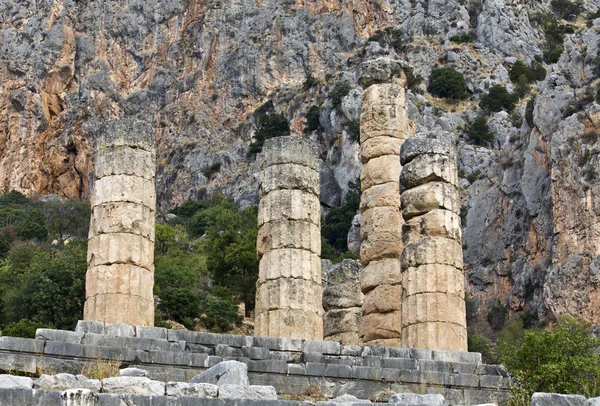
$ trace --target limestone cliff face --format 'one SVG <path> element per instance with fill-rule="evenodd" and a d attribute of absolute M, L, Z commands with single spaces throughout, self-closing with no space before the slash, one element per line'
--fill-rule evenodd
<path fill-rule="evenodd" d="M 419 131 L 456 131 L 478 112 L 478 97 L 496 83 L 512 88 L 507 72 L 515 58 L 527 61 L 541 53 L 545 39 L 533 18 L 538 11 L 548 11 L 548 4 L 523 0 L 313 0 L 0 0 L 0 188 L 88 199 L 97 130 L 106 119 L 131 115 L 154 123 L 158 145 L 157 191 L 159 210 L 165 210 L 185 200 L 223 193 L 243 205 L 257 204 L 256 165 L 246 154 L 258 119 L 269 110 L 285 113 L 295 134 L 303 132 L 306 112 L 311 105 L 321 106 L 320 121 L 322 130 L 308 134 L 321 148 L 322 203 L 327 207 L 338 204 L 349 180 L 355 180 L 360 171 L 359 148 L 349 125 L 359 118 L 362 89 L 356 82 L 358 64 L 373 55 L 390 52 L 367 39 L 381 29 L 394 26 L 403 32 L 400 57 L 425 79 L 436 64 L 453 66 L 464 73 L 472 99 L 457 105 L 448 105 L 424 93 L 425 84 L 407 92 L 409 115 Z M 558 63 L 547 66 L 547 78 L 535 85 L 534 127 L 501 111 L 488 119 L 496 140 L 485 148 L 462 141 L 458 162 L 461 181 L 464 259 L 469 288 L 484 320 L 488 310 L 500 301 L 515 312 L 529 310 L 545 319 L 567 312 L 600 324 L 598 283 L 600 270 L 598 161 L 600 106 L 585 91 L 595 92 L 598 79 L 597 62 L 600 19 L 589 27 L 579 20 L 575 34 L 566 35 L 565 50 Z M 335 83 L 348 83 L 351 90 L 335 108 L 329 95 Z M 454 44 L 449 37 L 468 31 L 475 33 L 475 44 Z M 584 2 L 587 11 L 596 11 L 597 5 L 591 0 Z M 315 84 L 304 86 L 308 74 L 316 78 Z M 524 116 L 526 97 L 516 109 Z M 566 115 L 573 104 L 584 110 Z"/>

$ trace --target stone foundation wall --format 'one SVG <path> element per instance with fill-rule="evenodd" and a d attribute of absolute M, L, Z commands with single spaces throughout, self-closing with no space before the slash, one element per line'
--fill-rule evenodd
<path fill-rule="evenodd" d="M 155 192 L 155 151 L 154 130 L 150 124 L 131 118 L 124 118 L 109 122 L 100 128 L 96 163 L 95 181 L 91 197 L 92 210 L 88 246 L 88 268 L 86 276 L 86 299 L 83 317 L 88 320 L 136 325 L 154 325 L 154 305 L 153 298 L 154 270 L 153 265 L 154 253 L 156 197 Z"/>
<path fill-rule="evenodd" d="M 259 259 L 259 277 L 257 282 L 255 328 L 255 335 L 315 339 L 323 339 L 321 268 L 320 203 L 319 162 L 316 148 L 310 140 L 302 137 L 286 136 L 266 140 L 258 160 L 261 171 L 259 175 L 259 195 L 257 252 Z"/>
<path fill-rule="evenodd" d="M 402 306 L 402 346 L 413 348 L 432 348 L 444 350 L 467 351 L 467 340 L 464 280 L 460 212 L 460 202 L 458 190 L 457 157 L 456 140 L 454 134 L 429 132 L 418 134 L 406 141 L 401 149 L 401 162 L 403 166 L 400 182 L 402 215 L 404 220 L 403 231 L 402 277 L 403 283 Z"/>
<path fill-rule="evenodd" d="M 363 165 L 361 173 L 361 222 L 360 226 L 361 240 L 360 259 L 365 268 L 360 285 L 365 296 L 362 308 L 363 316 L 360 332 L 362 342 L 374 345 L 401 346 L 401 291 L 400 258 L 403 246 L 402 241 L 399 185 L 398 181 L 401 169 L 399 156 L 402 144 L 410 135 L 405 103 L 405 84 L 406 80 L 399 62 L 385 56 L 365 63 L 361 68 L 360 83 L 365 89 L 362 101 L 361 124 L 361 158 Z"/>

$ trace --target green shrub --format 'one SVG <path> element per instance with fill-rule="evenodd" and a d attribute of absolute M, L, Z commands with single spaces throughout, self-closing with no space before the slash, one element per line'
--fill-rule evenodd
<path fill-rule="evenodd" d="M 521 61 L 517 61 L 511 68 L 509 71 L 509 76 L 512 82 L 514 83 L 518 82 L 522 75 L 524 76 L 528 83 L 545 79 L 546 71 L 542 65 L 535 61 L 532 61 L 530 65 L 528 66 Z"/>
<path fill-rule="evenodd" d="M 551 4 L 552 9 L 556 14 L 560 18 L 568 21 L 572 21 L 576 19 L 579 14 L 583 11 L 583 2 L 580 0 L 573 2 L 569 0 L 552 0 L 550 4 Z"/>
<path fill-rule="evenodd" d="M 504 326 L 507 321 L 508 317 L 508 310 L 506 306 L 499 304 L 491 308 L 487 316 L 487 320 L 494 331 L 500 331 Z"/>
<path fill-rule="evenodd" d="M 483 95 L 480 102 L 480 107 L 487 112 L 497 112 L 503 110 L 508 112 L 512 112 L 519 98 L 518 94 L 508 92 L 504 86 L 500 85 L 494 85 L 487 94 Z"/>
<path fill-rule="evenodd" d="M 329 98 L 331 99 L 333 107 L 340 106 L 344 97 L 347 96 L 351 89 L 351 85 L 345 81 L 339 81 L 335 83 L 333 88 L 329 94 Z"/>
<path fill-rule="evenodd" d="M 471 121 L 469 121 L 465 127 L 465 132 L 468 137 L 476 143 L 480 144 L 485 141 L 486 142 L 492 142 L 494 139 L 494 135 L 490 131 L 486 118 L 483 116 L 478 116 Z"/>
<path fill-rule="evenodd" d="M 2 334 L 6 336 L 18 337 L 34 339 L 38 328 L 44 328 L 48 326 L 40 322 L 34 321 L 27 319 L 21 319 L 20 321 L 11 323 L 6 326 L 2 329 Z"/>
<path fill-rule="evenodd" d="M 545 61 L 550 64 L 558 62 L 560 58 L 560 57 L 564 51 L 564 47 L 560 46 L 561 47 L 553 48 L 548 50 L 543 53 Z"/>
<path fill-rule="evenodd" d="M 179 288 L 169 288 L 162 291 L 160 295 L 160 302 L 158 308 L 166 314 L 170 318 L 185 325 L 189 329 L 194 329 L 194 319 L 200 317 L 200 302 L 196 294 L 194 294 L 191 290 Z"/>
<path fill-rule="evenodd" d="M 359 142 L 360 138 L 360 120 L 350 120 L 346 122 L 345 127 L 347 133 L 352 141 L 357 142 Z"/>
<path fill-rule="evenodd" d="M 466 90 L 465 92 L 466 87 L 463 74 L 450 67 L 438 68 L 432 70 L 429 80 L 428 90 L 432 95 L 453 100 L 459 100 L 467 97 Z"/>
<path fill-rule="evenodd" d="M 355 182 L 349 182 L 349 190 L 346 195 L 344 204 L 339 207 L 332 208 L 325 218 L 323 219 L 321 232 L 322 236 L 331 246 L 336 251 L 331 255 L 334 257 L 347 250 L 347 236 L 351 227 L 352 221 L 359 207 L 360 199 L 360 183 L 358 180 Z"/>
<path fill-rule="evenodd" d="M 420 85 L 424 80 L 423 76 L 414 74 L 414 70 L 411 68 L 405 68 L 405 72 L 407 79 L 406 85 L 407 89 L 409 89 L 415 92 L 419 93 L 421 92 L 419 88 Z"/>
<path fill-rule="evenodd" d="M 303 132 L 308 133 L 313 131 L 322 129 L 320 122 L 320 115 L 321 111 L 320 106 L 312 105 L 307 112 L 306 126 Z"/>
<path fill-rule="evenodd" d="M 274 113 L 270 113 L 261 117 L 258 127 L 254 134 L 254 141 L 250 144 L 249 151 L 250 156 L 261 152 L 264 142 L 268 139 L 280 136 L 285 136 L 290 134 L 289 123 L 283 114 Z"/>
<path fill-rule="evenodd" d="M 534 127 L 534 116 L 533 116 L 535 104 L 535 97 L 532 97 L 527 103 L 525 111 L 525 118 L 527 123 L 530 127 Z"/>
<path fill-rule="evenodd" d="M 386 29 L 376 31 L 369 39 L 369 41 L 374 41 L 379 43 L 382 48 L 389 47 L 393 49 L 397 52 L 401 52 L 404 48 L 406 44 L 410 42 L 405 39 L 403 33 L 400 28 L 390 27 L 384 28 Z"/>
<path fill-rule="evenodd" d="M 450 41 L 457 43 L 472 43 L 474 40 L 473 36 L 467 33 L 461 33 L 450 37 Z"/>
<path fill-rule="evenodd" d="M 17 227 L 17 231 L 19 238 L 25 240 L 32 239 L 36 239 L 40 241 L 45 241 L 48 237 L 48 230 L 46 226 L 46 220 L 43 214 L 38 210 L 32 210 L 28 215 L 25 221 L 21 225 Z"/>
<path fill-rule="evenodd" d="M 235 326 L 240 326 L 244 317 L 238 314 L 238 307 L 230 301 L 211 295 L 200 296 L 202 316 L 200 317 L 205 326 L 210 330 L 218 333 L 230 331 Z"/>
<path fill-rule="evenodd" d="M 515 394 L 525 392 L 529 399 L 534 392 L 547 392 L 571 394 L 580 394 L 590 398 L 600 395 L 600 355 L 595 352 L 600 343 L 591 333 L 591 328 L 588 323 L 565 316 L 559 319 L 558 323 L 551 331 L 541 330 L 533 330 L 525 331 L 521 341 L 514 342 L 499 340 L 499 350 L 502 355 L 501 360 L 515 379 L 517 384 L 514 389 Z"/>
<path fill-rule="evenodd" d="M 9 240 L 6 236 L 5 233 L 0 232 L 0 259 L 2 259 L 6 257 L 10 251 L 11 245 Z"/>
<path fill-rule="evenodd" d="M 318 80 L 309 72 L 306 76 L 305 81 L 304 81 L 302 86 L 303 90 L 308 90 L 318 83 Z"/>
<path fill-rule="evenodd" d="M 489 364 L 498 364 L 498 360 L 496 355 L 492 349 L 492 343 L 490 339 L 482 335 L 476 335 L 468 335 L 468 352 L 478 352 L 482 354 L 482 359 L 484 363 Z"/>

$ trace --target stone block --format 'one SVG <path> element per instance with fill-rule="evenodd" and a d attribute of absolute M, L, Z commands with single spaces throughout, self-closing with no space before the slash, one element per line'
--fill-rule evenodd
<path fill-rule="evenodd" d="M 435 322 L 451 323 L 460 326 L 466 326 L 465 309 L 465 305 L 464 296 L 451 295 L 446 293 L 433 292 L 431 293 L 424 293 L 407 296 L 404 297 L 402 313 L 404 326 L 420 323 Z M 436 347 L 424 347 L 427 348 L 438 348 Z"/>
<path fill-rule="evenodd" d="M 401 337 L 401 311 L 397 311 L 383 314 L 381 313 L 374 313 L 363 316 L 363 322 L 359 329 L 359 333 L 362 339 L 365 343 L 380 339 L 395 339 Z"/>
<path fill-rule="evenodd" d="M 401 240 L 398 241 L 394 240 L 386 240 L 370 241 L 368 240 L 361 243 L 360 252 L 360 258 L 361 262 L 365 267 L 372 261 L 376 261 L 391 258 L 395 259 L 400 257 L 403 250 L 403 244 Z"/>
<path fill-rule="evenodd" d="M 454 324 L 446 322 L 435 322 L 423 322 L 403 326 L 402 331 L 402 344 L 407 347 L 422 348 L 434 348 L 443 350 L 460 351 L 467 351 L 467 340 L 466 327 L 463 325 Z"/>
<path fill-rule="evenodd" d="M 116 233 L 134 234 L 147 238 L 153 242 L 155 239 L 155 212 L 148 207 L 140 204 L 127 202 L 111 202 L 109 203 L 101 204 L 93 207 L 90 220 L 90 235 L 94 235 Z"/>
<path fill-rule="evenodd" d="M 110 323 L 127 323 L 131 325 L 152 325 L 154 322 L 154 308 L 153 301 L 137 296 L 133 296 L 125 294 L 99 294 L 99 295 L 87 298 L 84 307 L 84 313 L 85 317 L 91 320 L 101 320 Z"/>
<path fill-rule="evenodd" d="M 319 314 L 322 310 L 321 300 L 322 294 L 322 289 L 320 285 L 310 280 L 285 278 L 274 280 L 268 280 L 257 285 L 256 294 L 256 299 L 257 313 L 263 313 L 267 311 L 283 309 L 304 310 L 308 313 L 312 313 Z"/>
<path fill-rule="evenodd" d="M 451 157 L 455 157 L 457 154 L 457 147 L 456 143 L 457 139 L 456 135 L 448 132 L 440 131 L 428 131 L 424 132 L 420 132 L 412 136 L 409 142 L 403 144 L 401 151 L 401 161 L 402 165 L 406 165 L 418 156 L 426 154 L 434 155 L 442 155 Z"/>
<path fill-rule="evenodd" d="M 456 267 L 450 265 L 434 264 L 422 265 L 416 268 L 407 268 L 403 273 L 403 279 L 402 286 L 407 296 L 430 293 L 444 293 L 450 295 L 456 296 L 457 300 L 464 300 L 465 290 L 464 283 L 464 272 Z"/>
<path fill-rule="evenodd" d="M 361 220 L 360 233 L 362 241 L 368 240 L 371 241 L 377 241 L 381 240 L 388 241 L 402 240 L 402 227 L 403 221 L 401 213 L 397 207 L 384 206 L 382 207 L 376 207 L 365 210 L 361 213 Z"/>
<path fill-rule="evenodd" d="M 150 378 L 138 377 L 114 377 L 110 378 L 106 378 L 102 380 L 102 393 L 126 394 L 139 395 L 161 396 L 165 396 L 165 383 L 148 379 Z"/>
<path fill-rule="evenodd" d="M 397 211 L 400 206 L 400 196 L 398 182 L 393 182 L 376 185 L 363 191 L 361 195 L 360 209 L 363 211 L 378 207 L 394 207 Z"/>
<path fill-rule="evenodd" d="M 398 182 L 401 171 L 400 163 L 398 157 L 393 155 L 387 155 L 376 158 L 373 158 L 363 165 L 360 176 L 361 180 L 361 188 L 363 192 L 375 186 L 389 183 Z"/>
<path fill-rule="evenodd" d="M 463 262 L 462 247 L 460 243 L 454 240 L 440 237 L 424 237 L 416 241 L 411 242 L 405 245 L 403 250 L 401 259 L 402 269 L 415 268 L 422 265 L 435 264 L 449 265 L 459 269 L 463 269 Z"/>
<path fill-rule="evenodd" d="M 147 269 L 136 265 L 124 263 L 117 263 L 109 265 L 100 265 L 89 267 L 86 276 L 86 295 L 87 297 L 105 294 L 119 294 L 135 296 L 148 300 L 153 300 L 153 273 Z"/>
<path fill-rule="evenodd" d="M 406 110 L 405 106 L 398 99 L 395 104 L 379 104 L 371 105 L 363 103 L 360 120 L 361 125 L 360 138 L 361 144 L 372 138 L 379 137 L 392 137 L 404 140 L 408 138 L 410 133 Z"/>
<path fill-rule="evenodd" d="M 343 332 L 330 334 L 328 335 L 324 334 L 324 338 L 327 340 L 331 340 L 343 344 L 353 345 L 361 343 L 361 341 L 358 330 L 358 324 L 354 330 Z"/>
<path fill-rule="evenodd" d="M 306 371 L 307 375 L 318 376 L 323 376 L 325 373 L 325 369 L 326 365 L 323 363 L 306 362 Z"/>
<path fill-rule="evenodd" d="M 224 361 L 212 367 L 191 379 L 190 383 L 206 383 L 219 386 L 219 387 L 226 384 L 233 384 L 245 386 L 249 386 L 248 375 L 248 368 L 246 364 L 236 361 L 230 360 L 232 361 Z"/>
<path fill-rule="evenodd" d="M 32 378 L 3 374 L 0 377 L 0 390 L 13 389 L 26 389 L 30 390 L 33 386 L 33 382 Z"/>
<path fill-rule="evenodd" d="M 444 182 L 452 185 L 458 187 L 458 176 L 456 156 L 435 155 L 420 155 L 416 157 L 410 162 L 403 166 L 399 182 L 401 192 L 405 191 L 430 182 Z"/>
<path fill-rule="evenodd" d="M 318 151 L 316 146 L 313 141 L 305 137 L 291 136 L 285 136 L 281 137 L 276 137 L 266 140 L 263 146 L 261 154 L 257 158 L 259 169 L 263 169 L 269 166 L 283 164 L 296 164 L 309 167 L 314 170 L 318 170 L 319 166 Z"/>
<path fill-rule="evenodd" d="M 98 136 L 98 147 L 100 150 L 114 146 L 129 146 L 149 151 L 154 151 L 156 147 L 155 134 L 153 124 L 133 117 L 121 117 L 107 121 L 99 128 Z"/>
<path fill-rule="evenodd" d="M 119 375 L 122 376 L 145 377 L 148 377 L 148 372 L 145 370 L 137 368 L 131 367 L 127 368 L 125 368 L 121 369 Z"/>
<path fill-rule="evenodd" d="M 373 380 L 377 381 L 381 380 L 382 372 L 381 368 L 377 368 L 368 366 L 352 366 L 352 374 L 354 379 L 365 380 Z"/>
<path fill-rule="evenodd" d="M 321 246 L 320 227 L 312 223 L 297 220 L 299 221 L 277 221 L 264 224 L 258 229 L 257 245 L 256 249 L 260 259 L 267 251 L 273 250 L 291 248 L 306 250 L 318 255 L 321 253 Z"/>
<path fill-rule="evenodd" d="M 488 403 L 498 404 L 498 391 L 489 391 L 481 389 L 464 389 L 464 401 L 466 405 L 490 404 Z M 551 403 L 547 403 L 543 405 L 550 405 L 554 406 L 556 405 Z"/>
<path fill-rule="evenodd" d="M 15 337 L 3 336 L 0 337 L 0 350 L 14 352 L 37 353 L 42 353 L 44 348 L 45 343 L 45 339 L 38 339 L 37 330 L 36 333 L 36 339 L 28 339 Z M 47 330 L 45 329 L 37 329 L 40 330 Z"/>
<path fill-rule="evenodd" d="M 255 320 L 255 334 L 261 336 L 278 337 L 304 339 L 315 339 L 322 340 L 323 334 L 322 307 L 315 312 L 307 312 L 306 310 L 282 309 L 267 311 L 263 313 L 257 313 Z"/>
<path fill-rule="evenodd" d="M 462 387 L 479 388 L 479 376 L 471 374 L 452 374 L 450 380 L 451 378 L 451 385 L 455 387 Z"/>
<path fill-rule="evenodd" d="M 137 235 L 121 233 L 114 233 L 110 234 L 103 234 L 91 237 L 88 242 L 88 254 L 87 256 L 88 268 L 101 265 L 124 264 L 130 264 L 139 266 L 149 270 L 153 270 L 154 252 L 154 242 L 144 237 Z"/>
<path fill-rule="evenodd" d="M 241 357 L 244 355 L 243 354 L 241 349 L 222 344 L 217 344 L 215 347 L 215 355 L 224 357 Z"/>
<path fill-rule="evenodd" d="M 146 338 L 163 340 L 167 340 L 168 335 L 167 334 L 168 329 L 164 328 L 145 326 L 136 326 L 135 331 L 136 329 L 136 337 L 141 338 Z"/>
<path fill-rule="evenodd" d="M 419 363 L 417 360 L 409 358 L 384 358 L 380 361 L 382 362 L 382 367 L 386 368 L 390 368 L 403 370 L 404 369 L 417 370 L 419 367 Z"/>
<path fill-rule="evenodd" d="M 403 405 L 436 406 L 446 406 L 447 404 L 446 400 L 443 395 L 437 394 L 429 394 L 423 395 L 408 393 L 399 393 L 394 395 L 390 398 L 389 403 L 395 403 Z"/>
<path fill-rule="evenodd" d="M 156 209 L 156 195 L 154 181 L 137 176 L 121 175 L 115 175 L 96 180 L 90 198 L 91 207 L 113 202 L 127 202 L 146 206 L 154 212 Z"/>
<path fill-rule="evenodd" d="M 353 377 L 353 373 L 351 365 L 344 365 L 326 364 L 325 369 L 323 376 L 337 378 L 344 378 L 348 379 Z"/>
<path fill-rule="evenodd" d="M 127 175 L 140 177 L 154 181 L 156 167 L 155 152 L 121 145 L 109 145 L 100 149 L 97 155 L 94 170 L 95 168 L 95 175 L 97 180 L 108 176 L 119 175 Z"/>
<path fill-rule="evenodd" d="M 476 371 L 479 364 L 481 364 L 482 360 L 481 354 L 476 352 L 452 351 L 436 350 L 432 350 L 432 359 L 434 360 L 455 363 L 454 367 L 458 363 L 468 364 L 471 371 Z"/>
<path fill-rule="evenodd" d="M 247 357 L 254 360 L 265 360 L 270 359 L 271 353 L 268 348 L 260 347 L 242 347 L 242 352 L 243 356 Z"/>
<path fill-rule="evenodd" d="M 83 356 L 83 346 L 79 344 L 66 343 L 62 342 L 47 342 L 44 349 L 44 354 L 51 355 L 56 355 L 68 357 L 79 357 Z"/>
<path fill-rule="evenodd" d="M 305 365 L 297 364 L 288 364 L 287 367 L 288 367 L 287 374 L 290 375 L 305 375 L 307 374 L 306 367 Z"/>
<path fill-rule="evenodd" d="M 480 377 L 480 387 L 485 388 L 498 389 L 502 388 L 505 382 L 505 378 L 498 376 L 483 375 L 481 376 Z"/>
<path fill-rule="evenodd" d="M 422 215 L 413 217 L 402 225 L 402 232 L 404 244 L 415 241 L 424 236 L 449 238 L 457 241 L 461 241 L 461 220 L 459 215 L 448 210 L 436 209 Z"/>
<path fill-rule="evenodd" d="M 78 320 L 75 330 L 76 333 L 83 333 L 104 334 L 104 323 L 95 321 L 85 320 Z"/>
<path fill-rule="evenodd" d="M 264 360 L 248 361 L 248 370 L 255 373 L 266 373 L 283 374 L 287 373 L 288 365 L 286 361 L 280 360 L 276 360 L 273 359 L 269 360 Z"/>
<path fill-rule="evenodd" d="M 327 282 L 323 290 L 323 307 L 326 311 L 329 310 L 360 307 L 363 302 L 363 295 L 360 288 L 360 279 L 363 271 L 362 267 L 358 261 L 350 260 L 344 260 L 339 264 L 333 265 L 329 270 L 327 276 Z"/>
<path fill-rule="evenodd" d="M 368 315 L 374 313 L 385 313 L 402 311 L 402 285 L 381 285 L 365 294 L 364 302 L 362 307 L 363 315 Z"/>
<path fill-rule="evenodd" d="M 66 390 L 61 393 L 61 405 L 80 405 L 93 406 L 97 405 L 98 397 L 98 393 L 88 389 L 83 389 L 80 388 L 76 389 L 70 389 Z"/>
<path fill-rule="evenodd" d="M 318 254 L 303 249 L 287 248 L 282 249 L 271 250 L 264 253 L 259 263 L 259 274 L 258 283 L 262 283 L 267 280 L 273 280 L 281 278 L 289 278 L 311 280 L 316 283 L 320 283 L 322 278 L 321 271 L 321 262 Z"/>
<path fill-rule="evenodd" d="M 320 226 L 320 219 L 321 215 L 319 198 L 314 194 L 305 192 L 301 190 L 285 189 L 272 191 L 260 199 L 258 210 L 258 225 L 259 227 L 266 223 L 274 221 L 290 221 L 299 220 L 309 222 Z"/>
<path fill-rule="evenodd" d="M 89 379 L 82 375 L 74 375 L 66 373 L 61 373 L 54 375 L 49 375 L 43 374 L 33 382 L 34 389 L 61 391 L 65 391 L 71 389 L 85 389 L 98 393 L 101 389 L 101 384 L 99 380 L 93 379 Z"/>
<path fill-rule="evenodd" d="M 440 209 L 448 210 L 456 214 L 460 214 L 460 203 L 459 194 L 457 188 L 451 184 L 440 182 L 430 182 L 402 192 L 401 199 L 402 214 L 405 222 L 416 216 L 419 216 L 433 210 Z"/>
<path fill-rule="evenodd" d="M 395 347 L 401 347 L 401 338 L 399 337 L 398 338 L 382 339 L 378 339 L 370 340 L 367 344 L 374 346 Z"/>
<path fill-rule="evenodd" d="M 247 387 L 241 385 L 230 384 L 224 385 L 219 388 L 219 399 L 237 399 L 260 400 L 277 400 L 277 394 L 274 387 L 270 386 L 259 386 L 255 385 Z"/>
<path fill-rule="evenodd" d="M 166 396 L 183 397 L 206 398 L 217 398 L 219 387 L 216 385 L 205 383 L 196 383 L 174 382 L 167 382 L 166 387 Z"/>
<path fill-rule="evenodd" d="M 323 317 L 323 325 L 324 336 L 332 341 L 336 335 L 345 334 L 344 337 L 343 344 L 350 345 L 359 344 L 360 342 L 358 331 L 362 318 L 362 311 L 360 307 L 354 307 L 356 308 L 328 310 Z"/>
<path fill-rule="evenodd" d="M 302 340 L 293 338 L 285 338 L 262 336 L 264 337 L 254 337 L 254 346 L 267 348 L 272 351 L 293 351 L 298 352 L 302 351 Z"/>
<path fill-rule="evenodd" d="M 361 146 L 361 160 L 363 164 L 372 159 L 388 155 L 399 157 L 401 147 L 404 141 L 404 138 L 393 137 L 389 136 L 377 136 L 366 140 Z"/>
<path fill-rule="evenodd" d="M 360 85 L 367 90 L 374 88 L 392 89 L 395 91 L 394 96 L 385 96 L 385 94 L 377 93 L 372 100 L 396 98 L 404 94 L 404 85 L 406 80 L 401 61 L 385 56 L 374 59 L 370 59 L 361 64 L 358 79 Z"/>
<path fill-rule="evenodd" d="M 400 285 L 402 282 L 402 275 L 400 267 L 400 258 L 387 258 L 376 261 L 371 261 L 364 269 L 361 279 L 361 289 L 363 293 L 366 293 L 381 285 Z"/>
<path fill-rule="evenodd" d="M 283 164 L 270 166 L 262 170 L 258 175 L 259 191 L 259 198 L 261 198 L 269 193 L 277 190 L 288 189 L 300 190 L 318 197 L 320 196 L 320 176 L 319 171 L 308 167 L 295 164 Z"/>
<path fill-rule="evenodd" d="M 39 397 L 36 397 L 33 390 L 29 389 L 24 389 L 20 388 L 14 389 L 8 389 L 0 388 L 0 405 L 15 406 L 26 406 L 37 405 Z"/>
<path fill-rule="evenodd" d="M 314 340 L 304 340 L 303 342 L 302 351 L 305 353 L 316 353 L 330 355 L 339 355 L 341 352 L 341 346 L 339 342 L 332 341 Z"/>

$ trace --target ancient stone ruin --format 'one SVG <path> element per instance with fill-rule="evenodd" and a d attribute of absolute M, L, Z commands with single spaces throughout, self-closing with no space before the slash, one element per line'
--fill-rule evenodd
<path fill-rule="evenodd" d="M 320 253 L 321 247 L 319 194 L 320 190 L 318 153 L 312 142 L 302 137 L 286 136 L 267 140 L 259 157 L 259 195 L 257 252 L 259 259 L 259 277 L 257 283 L 255 318 L 255 335 L 312 339 L 323 339 L 321 270 Z"/>
<path fill-rule="evenodd" d="M 404 143 L 401 150 L 401 162 L 403 166 L 400 182 L 402 215 L 405 222 L 403 228 L 402 278 L 403 282 L 402 307 L 402 345 L 411 348 L 426 348 L 444 350 L 467 351 L 467 340 L 463 262 L 461 237 L 460 202 L 458 191 L 457 157 L 456 140 L 452 133 L 418 133 Z"/>
<path fill-rule="evenodd" d="M 88 246 L 88 268 L 86 278 L 86 300 L 84 310 L 84 320 L 147 326 L 154 324 L 154 311 L 153 292 L 154 274 L 153 265 L 154 253 L 156 197 L 155 192 L 155 134 L 151 124 L 132 118 L 123 118 L 106 122 L 99 131 L 95 178 L 91 199 L 92 210 Z"/>
<path fill-rule="evenodd" d="M 402 217 L 400 211 L 399 179 L 401 170 L 399 155 L 402 144 L 410 135 L 405 103 L 405 76 L 399 61 L 385 57 L 366 62 L 361 68 L 360 84 L 365 88 L 362 101 L 361 126 L 361 158 L 363 165 L 361 176 L 361 243 L 360 260 L 365 267 L 360 286 L 365 296 L 362 308 L 363 319 L 359 334 L 365 344 L 399 347 L 401 343 L 401 290 L 400 258 L 402 251 Z"/>

